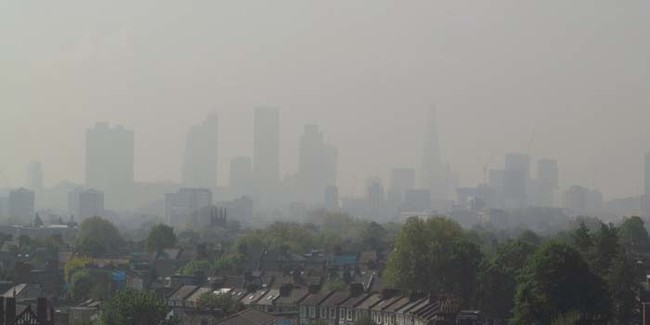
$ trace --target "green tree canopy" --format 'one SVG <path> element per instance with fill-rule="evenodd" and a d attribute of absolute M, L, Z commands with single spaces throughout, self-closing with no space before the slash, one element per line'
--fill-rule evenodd
<path fill-rule="evenodd" d="M 243 308 L 241 304 L 229 294 L 219 294 L 211 292 L 207 292 L 198 297 L 197 305 L 201 309 L 214 310 L 218 310 L 222 311 L 223 315 L 226 316 L 235 313 L 239 311 Z"/>
<path fill-rule="evenodd" d="M 160 325 L 164 320 L 168 311 L 165 301 L 157 297 L 154 293 L 146 291 L 141 291 L 133 289 L 126 289 L 117 292 L 110 301 L 103 306 L 101 316 L 101 321 L 102 325 Z"/>
<path fill-rule="evenodd" d="M 647 251 L 650 246 L 650 242 L 647 230 L 644 225 L 644 221 L 638 216 L 632 216 L 634 217 L 625 218 L 619 229 L 619 234 L 622 244 L 631 250 L 638 253 L 639 252 Z"/>
<path fill-rule="evenodd" d="M 466 274 L 475 272 L 466 269 L 462 271 L 461 266 L 473 267 L 477 265 L 476 258 L 476 249 L 467 243 L 459 244 L 464 238 L 462 228 L 452 220 L 440 217 L 431 217 L 426 219 L 411 217 L 404 223 L 395 243 L 395 248 L 389 257 L 385 272 L 385 278 L 388 285 L 401 288 L 410 291 L 423 291 L 433 293 L 438 293 L 442 291 L 450 292 L 459 289 L 459 273 Z"/>
<path fill-rule="evenodd" d="M 81 223 L 76 240 L 76 247 L 79 252 L 93 256 L 97 256 L 115 251 L 119 248 L 123 241 L 118 229 L 110 222 L 100 217 L 93 217 L 86 219 Z"/>
<path fill-rule="evenodd" d="M 152 227 L 146 240 L 146 247 L 148 251 L 153 252 L 160 252 L 165 249 L 174 247 L 176 243 L 176 236 L 174 233 L 174 228 L 170 226 L 163 224 L 158 224 Z"/>
<path fill-rule="evenodd" d="M 605 282 L 597 275 L 590 271 L 588 264 L 584 261 L 580 253 L 568 245 L 555 242 L 549 242 L 541 247 L 531 258 L 523 274 L 519 277 L 515 301 L 513 324 L 549 324 L 554 320 L 564 317 L 569 314 L 576 313 L 580 315 L 581 320 L 593 324 L 606 323 L 610 315 L 610 302 Z"/>

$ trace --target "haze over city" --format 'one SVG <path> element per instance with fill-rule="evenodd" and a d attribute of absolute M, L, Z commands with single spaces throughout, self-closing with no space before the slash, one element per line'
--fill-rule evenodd
<path fill-rule="evenodd" d="M 470 186 L 483 181 L 483 167 L 502 168 L 505 153 L 526 152 L 534 158 L 557 158 L 561 171 L 561 184 L 565 187 L 575 184 L 599 189 L 609 198 L 641 195 L 643 186 L 643 155 L 650 147 L 646 120 L 650 120 L 650 80 L 647 14 L 650 4 L 643 1 L 627 1 L 623 4 L 604 1 L 548 1 L 533 3 L 514 1 L 468 2 L 446 1 L 415 1 L 406 5 L 391 1 L 328 1 L 309 3 L 300 1 L 243 3 L 193 2 L 189 5 L 171 2 L 131 1 L 91 4 L 84 1 L 66 1 L 54 3 L 10 2 L 0 3 L 0 38 L 4 43 L 0 56 L 0 147 L 4 148 L 0 168 L 13 187 L 25 184 L 25 168 L 32 159 L 42 162 L 47 187 L 64 180 L 84 182 L 84 132 L 98 121 L 124 125 L 135 132 L 135 181 L 180 181 L 183 151 L 188 130 L 212 113 L 219 118 L 218 184 L 227 185 L 230 158 L 253 154 L 253 111 L 256 106 L 280 107 L 280 171 L 283 176 L 297 173 L 299 139 L 305 124 L 318 123 L 327 142 L 338 148 L 338 182 L 342 195 L 362 195 L 368 177 L 382 177 L 387 184 L 391 167 L 418 167 L 427 110 L 435 105 L 443 160 L 460 177 L 460 185 Z"/>

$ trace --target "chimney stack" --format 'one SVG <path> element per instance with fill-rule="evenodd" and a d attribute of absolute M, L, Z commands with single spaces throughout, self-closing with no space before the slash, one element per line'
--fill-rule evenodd
<path fill-rule="evenodd" d="M 37 318 L 41 323 L 42 324 L 50 324 L 48 323 L 47 310 L 47 301 L 45 297 L 40 297 L 38 298 L 37 299 L 37 306 L 36 310 L 37 314 Z"/>

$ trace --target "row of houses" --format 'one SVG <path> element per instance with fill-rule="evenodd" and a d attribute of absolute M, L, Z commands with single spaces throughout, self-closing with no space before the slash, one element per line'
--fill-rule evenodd
<path fill-rule="evenodd" d="M 200 296 L 206 293 L 223 294 L 229 295 L 248 309 L 254 309 L 275 316 L 284 324 L 307 325 L 317 324 L 340 325 L 353 325 L 358 319 L 369 318 L 379 325 L 416 325 L 449 324 L 479 324 L 480 314 L 474 311 L 461 311 L 459 302 L 452 297 L 411 294 L 407 295 L 400 294 L 397 290 L 384 290 L 380 292 L 366 292 L 361 284 L 351 284 L 349 290 L 320 291 L 315 288 L 300 287 L 284 285 L 278 289 L 262 289 L 250 292 L 244 289 L 214 288 L 202 286 L 181 286 L 168 298 L 168 303 L 174 314 L 182 318 L 184 325 L 196 322 L 196 313 L 206 313 L 198 309 L 197 301 Z M 208 317 L 200 324 L 211 324 Z"/>

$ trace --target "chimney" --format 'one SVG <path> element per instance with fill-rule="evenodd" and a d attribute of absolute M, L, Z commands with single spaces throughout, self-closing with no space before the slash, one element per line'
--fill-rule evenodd
<path fill-rule="evenodd" d="M 281 286 L 279 292 L 280 290 L 280 296 L 286 297 L 290 295 L 293 288 L 294 287 L 290 284 L 285 284 Z"/>
<path fill-rule="evenodd" d="M 10 298 L 5 298 L 5 325 L 9 325 L 13 323 L 16 317 L 16 301 L 14 297 L 8 297 Z"/>
<path fill-rule="evenodd" d="M 5 300 L 3 296 L 0 296 L 0 325 L 5 325 Z"/>
<path fill-rule="evenodd" d="M 47 309 L 47 301 L 45 297 L 40 297 L 38 298 L 37 299 L 37 311 L 36 309 L 37 318 L 41 323 L 42 324 L 48 324 Z"/>

